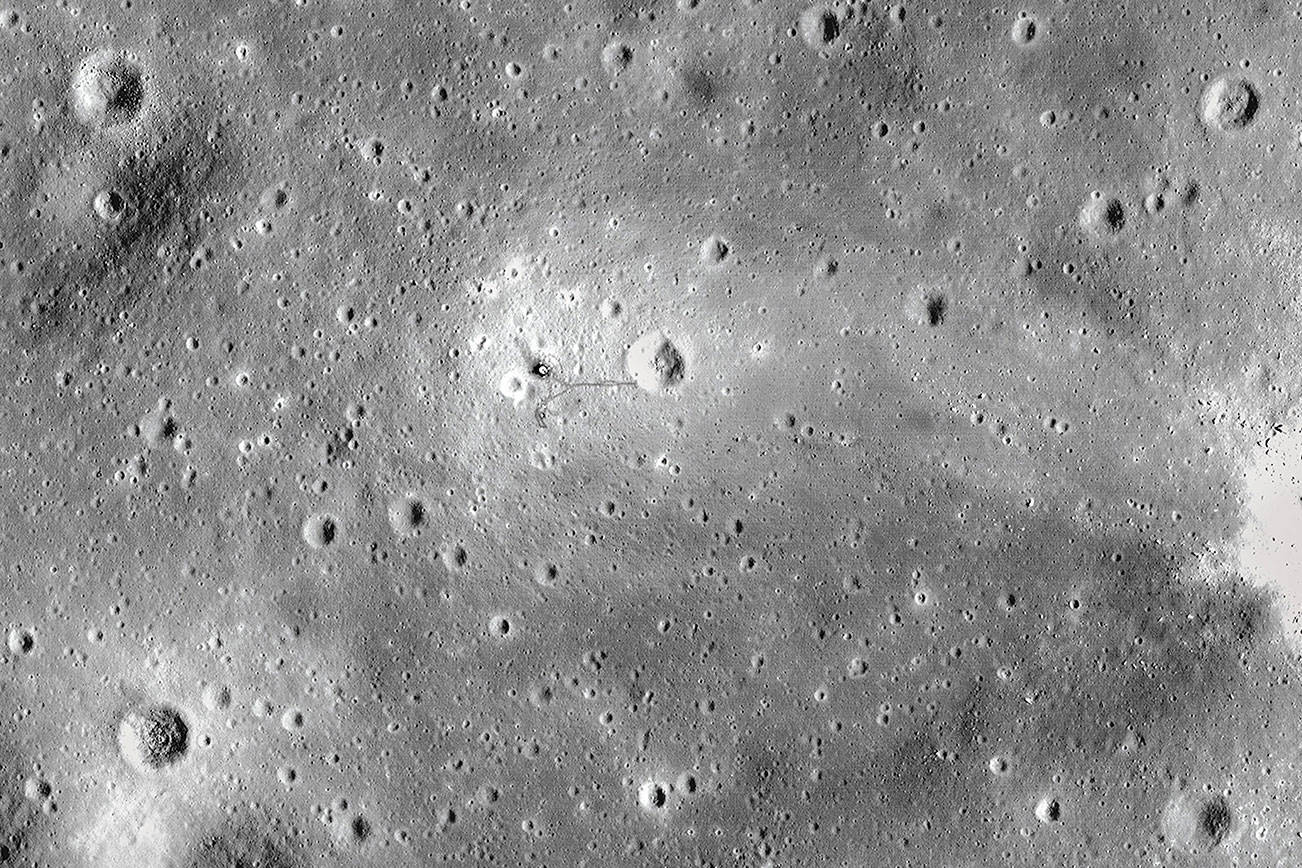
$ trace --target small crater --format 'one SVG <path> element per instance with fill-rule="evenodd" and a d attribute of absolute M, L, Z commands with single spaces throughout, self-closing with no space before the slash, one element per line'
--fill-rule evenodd
<path fill-rule="evenodd" d="M 601 62 L 604 69 L 611 75 L 618 75 L 627 70 L 632 63 L 634 55 L 634 50 L 632 46 L 622 40 L 613 40 L 603 48 L 601 55 Z"/>
<path fill-rule="evenodd" d="M 1024 47 L 1032 45 L 1039 38 L 1040 28 L 1037 19 L 1023 10 L 1014 22 L 1010 30 L 1010 39 L 1016 45 Z"/>
<path fill-rule="evenodd" d="M 412 495 L 406 495 L 394 499 L 388 505 L 388 517 L 390 525 L 394 533 L 403 536 L 412 535 L 426 523 L 427 517 L 427 511 L 424 503 L 419 497 Z"/>
<path fill-rule="evenodd" d="M 259 203 L 261 208 L 268 211 L 279 211 L 288 207 L 290 203 L 289 193 L 285 186 L 277 185 L 265 189 L 259 197 Z"/>
<path fill-rule="evenodd" d="M 1048 824 L 1060 822 L 1062 815 L 1062 810 L 1060 802 L 1055 798 L 1051 796 L 1044 796 L 1037 803 L 1034 810 L 1036 818 L 1042 823 Z"/>
<path fill-rule="evenodd" d="M 305 724 L 305 716 L 303 710 L 296 708 L 288 708 L 282 713 L 280 721 L 282 728 L 286 731 L 291 733 L 301 731 Z"/>
<path fill-rule="evenodd" d="M 1010 773 L 1011 769 L 1010 761 L 1005 757 L 1001 755 L 995 755 L 990 758 L 987 764 L 989 772 L 996 777 L 1005 777 Z"/>
<path fill-rule="evenodd" d="M 51 784 L 42 778 L 29 776 L 24 781 L 23 790 L 24 796 L 28 801 L 39 802 L 51 796 L 53 792 L 53 788 Z"/>
<path fill-rule="evenodd" d="M 1127 224 L 1126 208 L 1118 197 L 1106 195 L 1099 191 L 1094 191 L 1090 198 L 1080 210 L 1078 218 L 1081 229 L 1087 234 L 1096 238 L 1108 238 L 1118 236 Z"/>
<path fill-rule="evenodd" d="M 302 536 L 305 542 L 313 549 L 321 549 L 331 546 L 337 541 L 339 533 L 338 519 L 327 513 L 319 513 L 307 518 L 302 525 Z"/>
<path fill-rule="evenodd" d="M 356 814 L 349 820 L 348 827 L 349 836 L 354 843 L 360 844 L 369 840 L 373 834 L 374 828 L 369 818 L 362 814 Z"/>
<path fill-rule="evenodd" d="M 540 565 L 535 569 L 533 576 L 536 583 L 543 588 L 553 588 L 559 583 L 561 576 L 561 571 L 559 566 L 554 563 L 548 562 Z"/>
<path fill-rule="evenodd" d="M 383 157 L 386 151 L 386 145 L 383 139 L 375 136 L 370 136 L 358 144 L 359 151 L 363 159 L 376 165 L 380 165 L 383 161 Z"/>
<path fill-rule="evenodd" d="M 505 397 L 511 399 L 514 404 L 518 405 L 524 402 L 534 395 L 536 391 L 536 384 L 527 372 L 517 369 L 513 369 L 504 374 L 499 382 L 499 392 Z"/>
<path fill-rule="evenodd" d="M 118 191 L 110 189 L 96 191 L 92 200 L 92 207 L 97 217 L 106 224 L 113 225 L 120 223 L 126 212 L 127 204 L 125 197 Z"/>
<path fill-rule="evenodd" d="M 28 656 L 34 653 L 36 649 L 36 640 L 34 632 L 29 628 L 21 626 L 14 626 L 8 631 L 6 643 L 10 652 L 17 655 Z"/>
<path fill-rule="evenodd" d="M 208 683 L 202 688 L 201 699 L 205 708 L 211 711 L 225 710 L 230 708 L 232 703 L 232 693 L 230 687 L 221 683 Z"/>
<path fill-rule="evenodd" d="M 450 572 L 457 572 L 463 569 L 468 562 L 468 553 L 464 546 L 457 544 L 452 544 L 443 549 L 440 556 L 445 568 Z"/>
<path fill-rule="evenodd" d="M 841 22 L 836 13 L 827 5 L 816 5 L 806 9 L 800 16 L 799 25 L 802 38 L 810 48 L 823 49 L 835 41 L 841 33 Z"/>
<path fill-rule="evenodd" d="M 178 426 L 171 411 L 172 405 L 171 400 L 166 397 L 160 397 L 154 408 L 142 415 L 136 426 L 136 434 L 151 448 L 159 448 L 171 442 L 178 432 Z"/>
<path fill-rule="evenodd" d="M 643 810 L 655 813 L 660 813 L 666 810 L 668 806 L 668 790 L 665 784 L 657 780 L 645 780 L 638 789 L 638 803 Z"/>
<path fill-rule="evenodd" d="M 725 238 L 717 234 L 712 234 L 703 241 L 700 247 L 699 254 L 700 261 L 707 266 L 719 266 L 729 258 L 731 251 L 731 245 Z"/>
<path fill-rule="evenodd" d="M 550 686 L 543 684 L 536 684 L 531 687 L 529 693 L 529 702 L 536 708 L 544 708 L 550 706 L 554 700 L 555 696 L 554 692 Z"/>
<path fill-rule="evenodd" d="M 816 278 L 826 280 L 835 277 L 839 270 L 839 264 L 837 260 L 828 255 L 824 254 L 819 256 L 815 261 L 813 265 L 813 273 Z"/>
<path fill-rule="evenodd" d="M 507 639 L 513 634 L 514 628 L 512 622 L 507 616 L 501 615 L 495 615 L 490 619 L 489 628 L 490 635 L 497 639 Z"/>

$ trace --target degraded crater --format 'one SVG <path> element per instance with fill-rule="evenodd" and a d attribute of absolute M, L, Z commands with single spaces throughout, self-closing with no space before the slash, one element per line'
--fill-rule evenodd
<path fill-rule="evenodd" d="M 601 51 L 601 62 L 604 69 L 612 76 L 622 73 L 633 63 L 634 49 L 629 43 L 618 39 L 610 42 Z"/>
<path fill-rule="evenodd" d="M 323 549 L 335 544 L 339 535 L 339 519 L 329 513 L 322 512 L 311 515 L 305 519 L 301 527 L 301 536 L 311 549 Z"/>
<path fill-rule="evenodd" d="M 837 39 L 841 31 L 841 20 L 833 9 L 824 5 L 816 5 L 806 9 L 800 16 L 799 27 L 804 42 L 811 48 L 820 49 L 827 47 Z"/>
<path fill-rule="evenodd" d="M 932 329 L 939 329 L 949 321 L 952 313 L 952 304 L 949 294 L 940 286 L 919 287 L 905 299 L 904 312 L 907 317 L 914 322 Z"/>
<path fill-rule="evenodd" d="M 1220 793 L 1200 793 L 1186 790 L 1174 794 L 1168 801 L 1161 817 L 1162 832 L 1168 844 L 1178 850 L 1193 854 L 1206 854 L 1221 847 L 1232 834 L 1235 823 L 1234 812 L 1226 796 Z"/>
<path fill-rule="evenodd" d="M 231 688 L 227 685 L 222 683 L 213 682 L 204 685 L 201 691 L 201 698 L 204 705 L 210 711 L 226 710 L 230 708 L 233 700 Z"/>
<path fill-rule="evenodd" d="M 190 728 L 182 712 L 174 706 L 161 702 L 149 702 L 128 710 L 119 723 L 117 738 L 120 752 L 126 763 L 139 773 L 153 773 L 178 763 L 186 756 L 190 747 Z"/>
<path fill-rule="evenodd" d="M 146 100 L 145 78 L 142 66 L 130 54 L 110 49 L 102 49 L 86 57 L 73 73 L 69 93 L 69 101 L 74 117 L 83 124 L 96 129 L 104 129 L 132 122 L 139 117 Z"/>
<path fill-rule="evenodd" d="M 1256 85 L 1245 77 L 1237 75 L 1225 75 L 1215 79 L 1205 88 L 1200 99 L 1200 115 L 1203 122 L 1208 128 L 1221 132 L 1241 131 L 1253 124 L 1257 117 L 1260 106 L 1260 98 Z"/>
<path fill-rule="evenodd" d="M 686 377 L 686 363 L 680 349 L 662 331 L 654 331 L 643 335 L 635 341 L 628 351 L 626 362 L 628 371 L 637 385 L 646 391 L 656 393 L 671 389 L 681 384 Z"/>
<path fill-rule="evenodd" d="M 22 626 L 13 626 L 8 630 L 6 641 L 7 647 L 12 654 L 26 656 L 33 654 L 36 649 L 36 641 L 34 632 L 29 628 Z"/>
<path fill-rule="evenodd" d="M 656 813 L 665 811 L 668 807 L 669 796 L 667 786 L 661 781 L 650 779 L 642 782 L 639 787 L 637 795 L 639 806 L 646 811 Z"/>
<path fill-rule="evenodd" d="M 1110 238 L 1119 235 L 1127 224 L 1127 216 L 1126 207 L 1119 197 L 1105 194 L 1095 190 L 1080 210 L 1078 220 L 1080 227 L 1086 234 L 1096 238 Z"/>
<path fill-rule="evenodd" d="M 699 250 L 700 261 L 707 266 L 718 266 L 724 263 L 729 257 L 731 253 L 731 244 L 727 239 L 717 233 L 712 234 L 702 241 Z"/>
<path fill-rule="evenodd" d="M 1040 28 L 1038 21 L 1035 17 L 1024 11 L 1018 15 L 1010 29 L 1009 37 L 1014 44 L 1024 47 L 1029 46 L 1036 42 L 1039 36 Z"/>
<path fill-rule="evenodd" d="M 426 508 L 423 500 L 415 495 L 405 495 L 392 499 L 388 506 L 388 516 L 390 525 L 395 534 L 406 536 L 413 534 L 425 524 L 427 517 Z"/>
<path fill-rule="evenodd" d="M 125 199 L 119 191 L 111 189 L 103 189 L 96 192 L 93 198 L 92 205 L 97 216 L 105 223 L 111 225 L 116 225 L 121 222 L 126 212 L 127 204 Z"/>
<path fill-rule="evenodd" d="M 371 821 L 365 814 L 355 813 L 347 820 L 347 837 L 353 844 L 361 844 L 367 842 L 374 833 L 374 827 Z"/>
<path fill-rule="evenodd" d="M 536 391 L 536 378 L 517 368 L 510 370 L 503 374 L 498 384 L 499 392 L 518 406 L 533 396 Z"/>

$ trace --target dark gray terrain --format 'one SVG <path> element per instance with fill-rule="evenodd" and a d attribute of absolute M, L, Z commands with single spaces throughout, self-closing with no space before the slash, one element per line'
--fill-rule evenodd
<path fill-rule="evenodd" d="M 505 866 L 1298 866 L 1302 856 L 1302 5 L 1292 3 L 779 4 L 712 0 L 57 2 L 0 10 L 0 589 L 0 866 L 143 868 L 492 865 Z"/>

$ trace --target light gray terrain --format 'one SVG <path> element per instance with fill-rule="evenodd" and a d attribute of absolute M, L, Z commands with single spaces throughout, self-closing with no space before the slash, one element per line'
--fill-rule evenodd
<path fill-rule="evenodd" d="M 0 865 L 70 868 L 294 868 L 463 864 L 575 866 L 1299 866 L 1302 845 L 1302 4 L 1277 2 L 778 3 L 707 0 L 113 2 L 62 0 L 0 10 L 0 633 Z"/>

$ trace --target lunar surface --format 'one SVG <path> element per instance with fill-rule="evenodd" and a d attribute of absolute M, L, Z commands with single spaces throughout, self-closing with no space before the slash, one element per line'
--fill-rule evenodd
<path fill-rule="evenodd" d="M 21 2 L 0 10 L 0 491 L 0 810 L 0 865 L 54 868 L 307 868 L 462 865 L 920 868 L 1302 866 L 1302 5 L 1288 2 L 951 4 L 692 0 L 261 0 Z"/>

